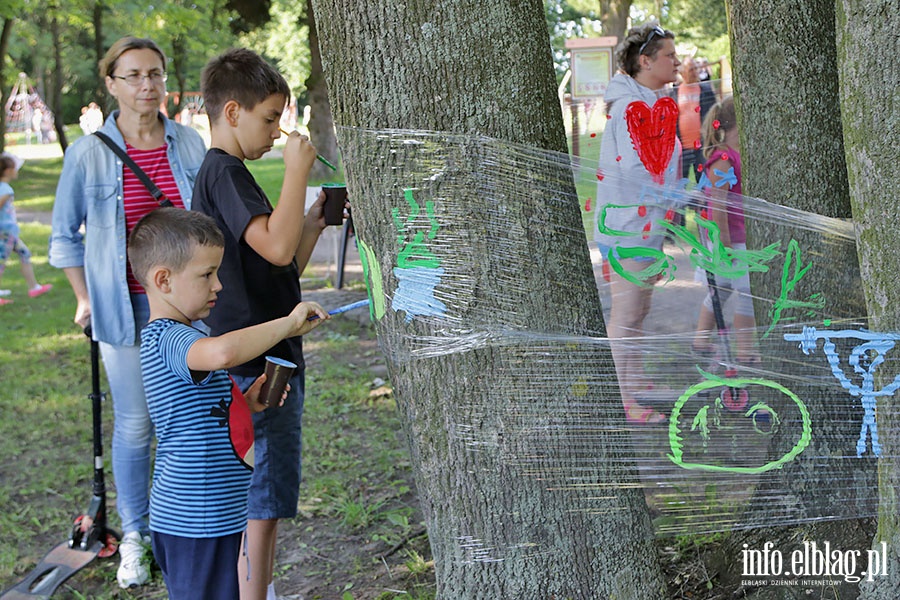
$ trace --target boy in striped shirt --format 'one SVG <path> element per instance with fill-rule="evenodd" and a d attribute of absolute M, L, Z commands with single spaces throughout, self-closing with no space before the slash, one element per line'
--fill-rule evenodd
<path fill-rule="evenodd" d="M 150 527 L 154 554 L 162 571 L 170 599 L 238 600 L 239 592 L 237 568 L 241 536 L 247 525 L 247 495 L 253 463 L 253 428 L 251 413 L 266 408 L 257 400 L 265 375 L 260 376 L 243 395 L 225 369 L 252 359 L 285 338 L 303 335 L 330 317 L 317 303 L 300 302 L 288 316 L 210 338 L 190 324 L 209 315 L 222 287 L 217 275 L 224 251 L 224 238 L 213 220 L 202 213 L 162 207 L 141 218 L 128 238 L 128 253 L 134 273 L 147 292 L 151 317 L 141 336 L 141 364 L 149 411 L 158 440 L 150 502 Z"/>

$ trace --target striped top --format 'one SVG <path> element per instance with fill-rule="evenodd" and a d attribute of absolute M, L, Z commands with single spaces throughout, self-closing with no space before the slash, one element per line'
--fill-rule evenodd
<path fill-rule="evenodd" d="M 126 143 L 126 149 L 129 156 L 163 192 L 176 207 L 185 208 L 167 157 L 168 144 L 149 150 L 137 149 Z M 123 185 L 126 233 L 129 234 L 138 221 L 149 212 L 159 207 L 159 204 L 153 197 L 137 176 L 127 166 L 123 168 Z M 130 293 L 146 293 L 133 275 L 130 263 L 127 263 L 127 279 Z"/>
<path fill-rule="evenodd" d="M 192 345 L 206 335 L 192 327 L 170 319 L 157 319 L 146 325 L 141 334 L 141 364 L 149 412 L 158 438 L 150 503 L 150 530 L 183 537 L 207 538 L 226 536 L 246 529 L 248 495 L 253 459 L 253 423 L 245 399 L 226 371 L 220 370 L 209 373 L 192 373 L 187 366 L 187 354 Z"/>

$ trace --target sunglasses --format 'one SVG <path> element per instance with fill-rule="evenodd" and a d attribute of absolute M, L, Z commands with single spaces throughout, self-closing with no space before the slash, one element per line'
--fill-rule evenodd
<path fill-rule="evenodd" d="M 650 32 L 645 42 L 640 46 L 639 51 L 639 55 L 643 54 L 645 49 L 655 37 L 665 38 L 666 34 L 665 30 L 659 26 L 655 26 Z"/>

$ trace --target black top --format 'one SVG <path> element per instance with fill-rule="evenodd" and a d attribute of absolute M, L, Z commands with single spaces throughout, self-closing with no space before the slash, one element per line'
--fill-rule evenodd
<path fill-rule="evenodd" d="M 218 276 L 223 286 L 215 307 L 204 321 L 211 329 L 211 335 L 215 336 L 285 316 L 291 312 L 301 298 L 298 269 L 295 262 L 283 267 L 271 264 L 248 245 L 242 236 L 252 217 L 272 213 L 272 206 L 266 196 L 242 161 L 220 149 L 213 148 L 208 151 L 196 178 L 193 192 L 192 209 L 205 213 L 215 220 L 225 236 L 225 252 Z M 243 376 L 260 376 L 264 371 L 266 354 L 295 362 L 300 369 L 304 367 L 301 337 L 293 337 L 281 342 L 254 360 L 228 370 L 233 374 Z"/>

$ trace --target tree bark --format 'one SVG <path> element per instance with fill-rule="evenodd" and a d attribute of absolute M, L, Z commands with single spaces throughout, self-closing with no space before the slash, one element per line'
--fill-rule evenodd
<path fill-rule="evenodd" d="M 54 6 L 50 8 L 52 12 L 50 24 L 53 43 L 54 59 L 55 70 L 52 76 L 51 107 L 54 117 L 54 128 L 57 133 L 59 144 L 63 153 L 65 153 L 67 146 L 67 140 L 62 115 L 62 102 L 63 68 L 60 32 L 57 12 L 59 8 Z"/>
<path fill-rule="evenodd" d="M 310 139 L 320 155 L 326 157 L 334 164 L 337 160 L 337 153 L 338 149 L 331 109 L 328 96 L 328 88 L 322 67 L 322 63 L 315 17 L 311 1 L 307 0 L 307 14 L 310 56 L 310 73 L 305 82 L 310 110 L 310 115 L 308 125 Z M 322 163 L 318 161 L 313 165 L 312 177 L 318 179 L 327 179 L 333 172 Z"/>
<path fill-rule="evenodd" d="M 567 149 L 541 1 L 507 0 L 486 4 L 468 0 L 392 3 L 364 0 L 349 6 L 337 0 L 314 0 L 324 67 L 346 167 L 359 239 L 383 276 L 383 294 L 377 294 L 370 266 L 368 283 L 374 304 L 385 303 L 376 320 L 404 423 L 435 562 L 438 598 L 663 598 L 667 596 L 652 541 L 651 524 L 629 454 L 614 430 L 624 422 L 609 351 L 571 337 L 604 329 L 568 158 L 477 137 L 481 135 L 563 153 Z M 402 286 L 396 222 L 411 211 L 406 193 L 433 209 L 436 234 L 426 248 L 444 270 L 434 295 L 446 303 L 445 310 L 425 318 L 394 308 Z M 430 228 L 423 220 L 406 221 L 423 238 Z M 433 352 L 419 359 L 423 344 Z M 578 443 L 589 435 L 594 444 Z"/>
<path fill-rule="evenodd" d="M 896 142 L 899 128 L 896 101 L 897 52 L 900 48 L 897 37 L 890 33 L 897 27 L 900 5 L 896 0 L 840 0 L 837 4 L 838 63 L 839 67 L 841 112 L 844 116 L 843 131 L 851 203 L 856 228 L 863 287 L 873 331 L 900 332 L 900 285 L 896 276 L 900 267 L 900 237 L 896 227 L 898 211 L 894 190 L 900 173 L 896 159 Z M 878 527 L 872 549 L 881 552 L 881 542 L 887 542 L 887 576 L 876 576 L 861 583 L 862 597 L 868 600 L 886 600 L 896 598 L 900 585 L 900 501 L 897 496 L 900 485 L 900 441 L 897 436 L 900 418 L 896 396 L 878 398 L 877 415 L 884 454 L 878 465 L 879 504 Z M 887 359 L 881 384 L 891 381 L 898 371 L 895 347 Z M 870 59 L 874 52 L 889 57 L 886 63 L 873 63 Z"/>
<path fill-rule="evenodd" d="M 8 17 L 3 20 L 3 26 L 0 32 L 0 82 L 5 82 L 5 77 L 4 66 L 6 62 L 6 57 L 14 21 L 14 17 Z M 5 105 L 6 107 L 7 95 L 5 86 L 0 92 L 0 106 L 4 107 L 0 114 L 0 152 L 5 151 L 6 114 Z"/>
<path fill-rule="evenodd" d="M 834 3 L 830 0 L 729 0 L 736 105 L 741 129 L 743 193 L 785 206 L 844 220 L 851 215 L 839 106 Z M 875 484 L 874 461 L 869 455 L 851 464 L 847 459 L 832 462 L 826 457 L 847 455 L 847 449 L 836 445 L 835 440 L 853 440 L 858 434 L 860 414 L 846 399 L 848 393 L 837 386 L 824 388 L 800 371 L 790 388 L 806 403 L 814 417 L 812 441 L 800 458 L 785 466 L 783 479 L 790 493 L 771 497 L 771 490 L 757 490 L 757 503 L 797 505 L 802 512 L 815 516 L 822 505 L 822 489 L 829 489 L 829 501 L 846 512 L 852 506 L 862 514 L 875 509 L 869 499 Z M 791 234 L 802 252 L 800 261 L 813 264 L 794 292 L 803 298 L 822 293 L 826 318 L 866 319 L 855 250 L 842 252 L 830 246 L 826 235 L 794 229 Z M 801 540 L 830 541 L 833 547 L 855 550 L 868 543 L 869 522 L 835 525 L 821 522 L 791 528 L 759 530 L 745 536 L 735 536 L 731 551 L 739 554 L 741 542 L 751 537 L 776 542 L 786 554 Z M 766 273 L 750 274 L 755 298 L 778 298 L 782 286 L 781 273 L 775 268 Z M 771 242 L 780 235 L 772 222 L 747 220 L 748 246 L 757 238 Z M 855 583 L 842 582 L 834 588 L 816 588 L 825 597 L 856 598 L 858 591 Z M 793 597 L 789 586 L 759 591 L 759 598 Z M 759 317 L 768 314 L 772 306 L 756 301 L 757 325 L 767 326 Z M 771 449 L 773 455 L 781 455 L 785 441 L 776 436 Z M 796 345 L 787 343 L 777 356 L 790 356 Z M 788 366 L 768 364 L 770 370 L 784 374 Z M 773 334 L 780 337 L 784 330 L 777 328 Z M 759 541 L 750 541 L 750 547 L 759 547 Z"/>

